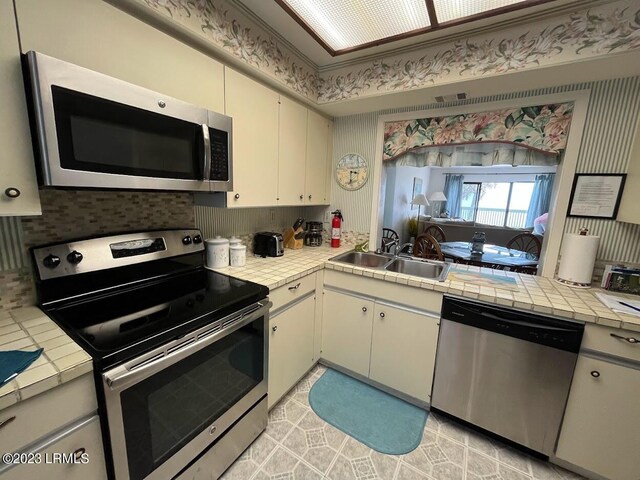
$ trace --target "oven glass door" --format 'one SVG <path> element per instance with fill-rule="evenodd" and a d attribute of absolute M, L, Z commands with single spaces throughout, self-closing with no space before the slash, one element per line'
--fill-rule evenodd
<path fill-rule="evenodd" d="M 92 173 L 104 173 L 144 177 L 190 180 L 202 180 L 204 176 L 204 143 L 201 125 L 57 86 L 51 86 L 61 168 Z"/>
<path fill-rule="evenodd" d="M 127 388 L 120 393 L 120 399 L 128 463 L 129 477 L 133 480 L 141 479 L 147 476 L 204 430 L 209 429 L 216 420 L 229 410 L 250 391 L 264 380 L 265 364 L 265 316 L 262 316 L 168 367 Z"/>

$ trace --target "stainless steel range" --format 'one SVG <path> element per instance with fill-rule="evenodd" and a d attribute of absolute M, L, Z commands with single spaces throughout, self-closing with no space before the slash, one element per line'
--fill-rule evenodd
<path fill-rule="evenodd" d="M 36 248 L 32 251 L 37 272 L 37 287 L 40 306 L 93 357 L 101 419 L 111 478 L 130 479 L 217 478 L 267 426 L 267 387 L 268 317 L 270 304 L 266 287 L 204 269 L 202 236 L 198 230 L 169 230 L 103 237 Z"/>

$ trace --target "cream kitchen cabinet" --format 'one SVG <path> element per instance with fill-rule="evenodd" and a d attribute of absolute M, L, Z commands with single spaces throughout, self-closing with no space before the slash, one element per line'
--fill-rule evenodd
<path fill-rule="evenodd" d="M 307 134 L 307 124 L 308 110 L 303 106 L 281 95 L 280 100 L 279 135 L 278 200 L 278 205 L 305 205 L 305 185 Z"/>
<path fill-rule="evenodd" d="M 0 106 L 0 142 L 2 149 L 0 156 L 0 216 L 27 215 L 40 215 L 41 211 L 27 111 L 21 65 L 19 43 L 12 0 L 0 0 Z"/>
<path fill-rule="evenodd" d="M 0 464 L 0 479 L 6 480 L 45 477 L 52 480 L 81 479 L 90 478 L 101 479 L 106 478 L 106 473 L 101 431 L 99 419 L 96 414 L 97 404 L 93 374 L 87 373 L 75 379 L 4 409 L 0 410 L 0 451 L 14 453 L 39 454 L 44 462 L 39 465 L 12 465 Z M 79 464 L 44 463 L 45 458 L 53 459 L 53 453 L 77 456 Z M 87 453 L 89 463 L 82 463 L 81 453 Z"/>
<path fill-rule="evenodd" d="M 44 2 L 40 0 L 16 0 L 16 9 L 23 53 L 32 50 L 91 69 L 217 112 L 224 112 L 224 77 L 222 64 L 108 3 L 101 0 L 57 0 L 53 2 Z"/>
<path fill-rule="evenodd" d="M 430 396 L 439 327 L 439 314 L 442 298 L 439 293 L 326 269 L 324 273 L 324 287 L 321 358 L 336 366 L 358 374 L 376 383 L 425 403 L 430 403 Z"/>
<path fill-rule="evenodd" d="M 374 302 L 373 300 L 337 292 L 325 288 L 323 298 L 322 342 L 321 357 L 335 364 L 365 377 L 369 375 L 370 354 L 373 322 Z"/>
<path fill-rule="evenodd" d="M 225 66 L 225 79 L 226 83 L 225 94 L 225 113 L 233 118 L 233 191 L 227 194 L 227 207 L 255 207 L 276 205 L 278 190 L 278 143 L 279 95 L 274 91 Z"/>
<path fill-rule="evenodd" d="M 280 96 L 278 198 L 278 205 L 316 205 L 329 203 L 329 195 L 327 191 L 330 150 L 332 146 L 330 133 L 332 125 L 330 121 L 324 117 L 285 97 Z"/>
<path fill-rule="evenodd" d="M 314 350 L 315 291 L 308 293 L 272 316 L 269 323 L 269 351 L 268 404 L 269 408 L 276 404 L 286 392 L 296 384 L 315 363 Z"/>
<path fill-rule="evenodd" d="M 28 454 L 36 458 L 40 458 L 43 462 L 36 464 L 17 465 L 0 475 L 1 480 L 23 480 L 29 478 L 46 478 L 50 480 L 80 480 L 91 479 L 99 480 L 107 478 L 99 417 L 95 415 L 78 422 L 63 431 L 58 432 L 30 449 Z M 63 454 L 66 459 L 63 463 L 61 460 Z"/>
<path fill-rule="evenodd" d="M 313 111 L 309 110 L 307 124 L 306 161 L 305 188 L 305 204 L 309 205 L 324 204 L 329 204 L 328 183 L 328 176 L 330 152 L 332 124 L 329 120 Z"/>
<path fill-rule="evenodd" d="M 638 390 L 640 383 L 640 364 L 634 363 L 625 364 L 581 354 L 576 366 L 557 448 L 556 456 L 561 459 L 610 479 L 615 480 L 637 480 L 640 473 L 638 455 L 640 443 L 640 416 L 638 410 Z"/>
<path fill-rule="evenodd" d="M 377 301 L 373 318 L 373 329 L 369 378 L 382 384 L 425 402 L 430 403 L 432 381 L 434 369 L 439 325 L 439 316 L 403 307 Z"/>
<path fill-rule="evenodd" d="M 269 408 L 276 404 L 284 394 L 300 380 L 318 359 L 314 346 L 316 342 L 315 336 L 317 327 L 316 318 L 321 318 L 317 314 L 316 296 L 318 277 L 318 273 L 312 273 L 270 291 L 269 298 L 272 303 L 269 327 L 269 366 L 268 389 L 269 395 L 268 404 Z"/>

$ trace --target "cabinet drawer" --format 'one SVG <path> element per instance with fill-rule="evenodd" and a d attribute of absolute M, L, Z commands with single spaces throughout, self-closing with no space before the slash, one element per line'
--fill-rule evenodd
<path fill-rule="evenodd" d="M 556 457 L 612 480 L 638 480 L 638 449 L 640 442 L 640 415 L 638 415 L 638 385 L 640 385 L 640 370 L 589 357 L 581 354 L 578 358 L 556 452 Z"/>
<path fill-rule="evenodd" d="M 15 452 L 26 446 L 35 442 L 66 425 L 78 419 L 91 414 L 97 410 L 95 387 L 92 374 L 86 374 L 79 378 L 0 411 L 0 423 L 6 422 L 0 429 L 0 452 Z"/>
<path fill-rule="evenodd" d="M 271 312 L 276 313 L 278 309 L 314 290 L 316 283 L 316 274 L 314 273 L 293 281 L 281 287 L 279 287 L 271 291 L 269 295 L 270 300 L 273 304 Z"/>
<path fill-rule="evenodd" d="M 22 480 L 28 478 L 45 478 L 49 480 L 83 480 L 88 479 L 97 480 L 106 479 L 105 463 L 99 419 L 97 416 L 93 416 L 48 441 L 32 451 L 33 455 L 39 455 L 41 463 L 15 466 L 1 475 L 2 480 Z M 75 463 L 69 460 L 75 457 Z M 65 456 L 63 461 L 60 454 Z"/>
<path fill-rule="evenodd" d="M 640 333 L 628 331 L 596 325 L 591 325 L 587 324 L 585 328 L 581 349 L 588 349 L 597 351 L 636 361 L 640 361 Z M 629 341 L 626 339 L 636 339 L 638 342 Z"/>

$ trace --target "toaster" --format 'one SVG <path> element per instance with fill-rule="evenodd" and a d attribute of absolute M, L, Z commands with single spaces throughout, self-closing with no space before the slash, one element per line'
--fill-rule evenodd
<path fill-rule="evenodd" d="M 284 246 L 282 234 L 275 232 L 259 232 L 255 234 L 253 244 L 253 252 L 255 256 L 268 257 L 276 257 L 283 256 L 284 252 Z"/>

